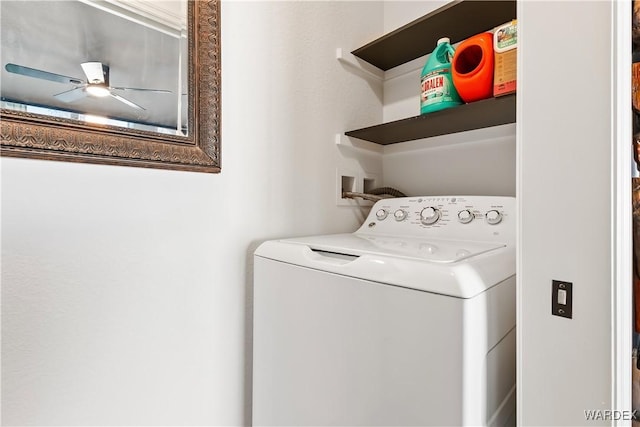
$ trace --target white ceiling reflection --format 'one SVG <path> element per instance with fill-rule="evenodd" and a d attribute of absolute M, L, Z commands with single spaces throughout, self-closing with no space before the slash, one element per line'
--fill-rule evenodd
<path fill-rule="evenodd" d="M 129 127 L 133 124 L 177 130 L 185 129 L 186 123 L 187 66 L 186 61 L 186 1 L 63 1 L 1 0 L 0 5 L 0 35 L 2 67 L 0 85 L 3 108 L 13 106 L 26 112 L 25 105 L 49 111 L 51 116 L 60 116 L 60 111 L 109 119 L 109 124 L 122 123 Z M 81 63 L 100 62 L 109 68 L 109 86 L 117 88 L 153 89 L 158 91 L 111 89 L 114 95 L 100 98 L 88 95 L 84 89 L 87 77 Z M 7 63 L 33 69 L 77 79 L 83 84 L 47 80 L 23 73 L 7 71 Z M 65 91 L 77 95 L 55 97 Z"/>

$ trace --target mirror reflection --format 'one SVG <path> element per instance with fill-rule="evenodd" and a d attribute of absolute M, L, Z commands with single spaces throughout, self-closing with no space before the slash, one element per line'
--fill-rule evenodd
<path fill-rule="evenodd" d="M 62 1 L 2 0 L 2 6 L 0 38 L 2 51 L 1 92 L 1 107 L 8 109 L 76 120 L 86 123 L 96 123 L 174 135 L 187 135 L 188 87 L 187 1 Z"/>

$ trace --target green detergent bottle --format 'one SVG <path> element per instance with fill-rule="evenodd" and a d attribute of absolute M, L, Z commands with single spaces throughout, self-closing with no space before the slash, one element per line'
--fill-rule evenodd
<path fill-rule="evenodd" d="M 421 97 L 420 108 L 421 114 L 424 114 L 456 106 L 463 103 L 460 98 L 453 84 L 451 72 L 451 61 L 454 51 L 449 38 L 442 38 L 437 41 L 437 46 L 426 62 L 421 74 Z"/>

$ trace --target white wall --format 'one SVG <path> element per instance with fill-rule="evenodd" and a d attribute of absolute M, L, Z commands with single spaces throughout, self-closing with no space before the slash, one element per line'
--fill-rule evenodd
<path fill-rule="evenodd" d="M 450 2 L 450 0 L 386 0 L 384 3 L 384 24 L 383 28 L 385 33 L 392 31 Z"/>
<path fill-rule="evenodd" d="M 516 153 L 515 134 L 515 124 L 502 126 L 430 138 L 426 140 L 421 140 L 385 146 L 383 161 L 384 184 L 398 189 L 409 195 L 482 195 L 515 196 Z"/>
<path fill-rule="evenodd" d="M 527 1 L 519 3 L 518 147 L 518 192 L 520 212 L 519 292 L 518 321 L 519 352 L 518 407 L 519 424 L 565 426 L 611 424 L 608 420 L 586 421 L 584 410 L 621 410 L 629 408 L 614 408 L 612 401 L 612 288 L 613 231 L 612 204 L 615 199 L 612 182 L 613 146 L 616 142 L 612 136 L 613 40 L 612 2 L 534 2 Z M 553 279 L 573 282 L 573 319 L 551 316 L 551 283 Z"/>
<path fill-rule="evenodd" d="M 251 253 L 260 241 L 276 237 L 355 230 L 364 212 L 335 205 L 335 168 L 381 173 L 381 158 L 337 149 L 334 134 L 381 120 L 381 92 L 343 68 L 334 58 L 336 47 L 355 47 L 380 34 L 382 27 L 382 4 L 361 2 L 222 2 L 223 95 L 223 170 L 220 175 L 2 158 L 2 425 L 237 425 L 250 423 L 251 309 Z"/>

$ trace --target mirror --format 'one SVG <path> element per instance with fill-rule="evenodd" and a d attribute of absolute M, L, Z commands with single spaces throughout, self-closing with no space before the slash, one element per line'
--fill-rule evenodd
<path fill-rule="evenodd" d="M 59 2 L 23 0 L 0 2 L 2 57 L 1 114 L 1 155 L 208 172 L 220 172 L 220 30 L 219 1 L 171 0 L 150 2 L 138 0 L 84 0 Z"/>

